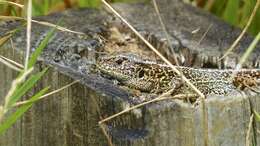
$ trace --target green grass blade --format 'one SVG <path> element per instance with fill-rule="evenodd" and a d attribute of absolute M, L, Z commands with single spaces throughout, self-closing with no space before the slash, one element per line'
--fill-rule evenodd
<path fill-rule="evenodd" d="M 253 34 L 253 35 L 257 35 L 260 30 L 260 10 L 258 7 L 258 10 L 257 10 L 254 18 L 249 28 L 249 32 Z M 253 12 L 253 9 L 252 10 Z"/>
<path fill-rule="evenodd" d="M 28 79 L 20 86 L 18 87 L 14 93 L 10 98 L 9 102 L 7 103 L 7 107 L 10 107 L 18 100 L 29 90 L 33 87 L 36 83 L 44 74 L 47 70 L 47 68 L 42 71 L 37 73 L 38 74 L 33 75 Z"/>
<path fill-rule="evenodd" d="M 242 65 L 250 55 L 253 51 L 258 43 L 260 39 L 260 31 L 258 34 L 250 45 L 247 49 L 246 51 L 241 58 L 238 64 L 239 67 L 243 66 Z"/>
<path fill-rule="evenodd" d="M 31 98 L 27 100 L 26 99 L 26 104 L 35 102 L 39 100 L 41 98 Z M 14 104 L 13 107 L 14 105 L 14 107 L 18 105 Z M 50 86 L 46 87 L 48 89 L 51 87 L 48 87 Z M 42 96 L 41 95 L 41 97 L 42 97 Z M 24 104 L 25 104 L 25 103 L 24 102 Z"/>
<path fill-rule="evenodd" d="M 14 16 L 18 16 L 17 12 L 16 11 L 12 6 L 11 9 L 11 15 Z"/>
<path fill-rule="evenodd" d="M 222 16 L 225 8 L 226 0 L 216 0 L 218 1 L 214 1 L 213 8 L 212 7 L 212 12 L 216 15 L 220 17 Z"/>
<path fill-rule="evenodd" d="M 47 15 L 48 13 L 48 11 L 50 7 L 49 1 L 47 0 L 45 1 L 43 1 L 43 5 L 44 15 Z"/>
<path fill-rule="evenodd" d="M 228 22 L 233 25 L 234 25 L 238 24 L 238 20 L 239 4 L 239 0 L 229 0 L 227 3 L 226 8 L 224 12 L 224 14 L 223 18 Z"/>
<path fill-rule="evenodd" d="M 38 3 L 34 0 L 32 2 L 32 15 L 35 16 L 43 15 L 44 13 L 44 11 L 42 5 L 36 4 Z"/>
<path fill-rule="evenodd" d="M 31 107 L 34 102 L 33 102 L 23 105 L 20 107 L 5 120 L 0 125 L 0 135 L 2 134 L 16 122 L 27 110 Z M 43 89 L 37 93 L 32 97 L 31 96 L 30 100 L 37 101 L 37 99 L 48 91 L 48 87 L 47 87 Z"/>
<path fill-rule="evenodd" d="M 81 1 L 77 1 L 79 2 L 79 6 L 82 7 L 97 7 L 101 4 L 101 0 L 79 0 Z"/>
<path fill-rule="evenodd" d="M 29 68 L 33 67 L 36 62 L 38 57 L 42 52 L 43 50 L 47 45 L 54 32 L 56 28 L 52 28 L 47 34 L 43 41 L 42 40 L 40 44 L 32 54 L 29 61 L 28 62 L 28 68 Z"/>
<path fill-rule="evenodd" d="M 251 14 L 256 4 L 256 0 L 245 0 L 244 3 L 244 4 L 241 11 L 241 20 L 239 24 L 239 25 L 241 28 L 245 26 L 246 25 Z M 248 29 L 249 32 L 254 35 L 257 35 L 258 31 L 259 33 L 260 19 L 260 9 L 258 9 L 251 24 Z"/>
<path fill-rule="evenodd" d="M 259 113 L 254 110 L 253 113 L 254 111 L 255 118 L 257 122 L 260 122 L 260 117 Z"/>
<path fill-rule="evenodd" d="M 256 1 L 254 0 L 245 0 L 244 3 L 243 8 L 242 6 L 241 20 L 240 27 L 241 27 L 245 26 L 248 20 L 248 18 L 249 18 L 252 11 L 254 7 L 254 5 Z"/>

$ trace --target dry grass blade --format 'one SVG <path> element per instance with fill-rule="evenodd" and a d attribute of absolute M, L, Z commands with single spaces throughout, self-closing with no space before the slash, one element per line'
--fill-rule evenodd
<path fill-rule="evenodd" d="M 13 2 L 10 1 L 0 0 L 0 3 L 8 4 L 20 7 L 20 8 L 24 8 L 24 5 Z"/>
<path fill-rule="evenodd" d="M 147 104 L 149 104 L 155 102 L 159 99 L 167 94 L 168 95 L 173 92 L 171 91 L 173 90 L 169 90 L 169 91 L 154 99 L 146 102 L 144 102 L 140 104 L 133 106 L 122 111 L 111 116 L 100 121 L 99 120 L 99 124 L 101 124 L 116 117 L 128 112 L 132 110 L 143 106 Z"/>
<path fill-rule="evenodd" d="M 0 46 L 4 44 L 12 35 L 13 34 L 9 34 L 0 38 Z"/>
<path fill-rule="evenodd" d="M 82 32 L 79 32 L 71 30 L 61 26 L 53 24 L 48 22 L 40 21 L 32 20 L 32 22 L 47 26 L 54 27 L 59 30 L 68 32 L 82 35 L 86 35 Z"/>
<path fill-rule="evenodd" d="M 79 82 L 79 80 L 75 80 L 77 81 L 74 81 L 71 83 L 62 87 L 61 88 L 46 94 L 38 98 L 37 100 L 40 100 L 45 98 L 49 96 L 57 93 L 75 84 Z M 20 101 L 22 102 L 18 102 L 13 106 L 17 107 L 15 106 L 20 106 L 34 101 Z"/>
<path fill-rule="evenodd" d="M 31 21 L 38 24 L 51 27 L 55 28 L 61 31 L 64 31 L 77 34 L 84 35 L 86 35 L 82 32 L 79 32 L 71 30 L 61 26 L 50 23 L 49 22 L 41 21 L 34 20 L 32 19 Z M 0 19 L 9 20 L 23 20 L 25 21 L 26 19 L 21 17 L 11 16 L 0 16 Z"/>
<path fill-rule="evenodd" d="M 239 62 L 236 67 L 236 70 L 239 70 L 242 66 L 242 65 L 247 59 L 253 51 L 258 43 L 260 39 L 260 32 L 259 32 L 253 41 L 247 49 L 246 51 L 243 55 L 239 61 Z"/>
<path fill-rule="evenodd" d="M 26 50 L 25 63 L 24 67 L 25 65 L 25 70 L 29 69 L 28 68 L 28 64 L 30 55 L 30 49 L 31 45 L 30 47 L 31 35 L 31 26 L 32 10 L 32 0 L 28 0 L 27 15 L 27 26 L 26 39 L 27 37 L 26 42 Z"/>
<path fill-rule="evenodd" d="M 108 133 L 107 132 L 104 124 L 99 124 L 99 125 L 101 129 L 108 141 L 109 146 L 113 146 L 112 140 L 111 139 Z"/>
<path fill-rule="evenodd" d="M 112 119 L 121 115 L 130 111 L 134 109 L 139 108 L 145 105 L 156 102 L 163 100 L 170 99 L 181 99 L 188 98 L 196 96 L 196 94 L 184 94 L 176 95 L 168 98 L 164 98 L 167 96 L 171 96 L 170 95 L 174 89 L 172 89 L 168 91 L 161 95 L 156 98 L 152 99 L 152 100 L 141 103 L 126 109 L 111 116 L 104 119 L 100 121 L 99 120 L 99 124 L 101 124 Z"/>
<path fill-rule="evenodd" d="M 258 34 L 250 45 L 247 49 L 245 53 L 243 55 L 239 61 L 239 62 L 236 66 L 234 71 L 231 77 L 231 79 L 235 79 L 234 78 L 239 70 L 241 69 L 242 65 L 246 60 L 255 48 L 258 43 L 260 39 L 260 31 Z"/>
<path fill-rule="evenodd" d="M 201 98 L 205 98 L 205 97 L 191 82 L 173 65 L 159 52 L 140 34 L 135 28 L 131 25 L 116 11 L 104 0 L 101 1 L 118 17 L 139 37 L 145 44 L 161 58 L 164 62 L 170 66 L 172 70 L 178 74 L 184 82 L 188 84 L 187 85 L 193 89 Z"/>
<path fill-rule="evenodd" d="M 253 113 L 250 117 L 250 120 L 248 125 L 248 129 L 246 135 L 246 144 L 244 145 L 249 146 L 250 146 L 250 132 L 252 127 L 254 115 Z"/>
<path fill-rule="evenodd" d="M 201 43 L 206 36 L 209 31 L 213 25 L 214 24 L 210 24 L 208 27 L 208 28 L 205 33 L 204 33 L 199 41 L 198 40 L 197 46 Z"/>
<path fill-rule="evenodd" d="M 162 26 L 164 32 L 169 46 L 173 54 L 174 62 L 175 60 L 176 65 L 179 65 L 176 55 L 175 54 L 177 53 L 175 53 L 170 41 L 170 38 L 165 25 L 163 22 L 162 18 L 160 14 L 158 6 L 156 2 L 156 0 L 152 0 L 153 2 L 154 7 L 157 15 L 159 19 L 159 21 L 161 25 L 161 28 Z"/>
<path fill-rule="evenodd" d="M 13 81 L 11 87 L 6 96 L 4 99 L 5 99 L 5 103 L 9 103 L 10 98 L 13 93 L 14 93 L 17 86 L 24 81 L 27 76 L 33 71 L 33 68 L 29 68 L 31 69 L 26 70 L 21 76 Z M 4 106 L 6 107 L 7 105 Z M 7 108 L 3 108 L 5 109 Z"/>
<path fill-rule="evenodd" d="M 5 42 L 10 39 L 12 47 L 13 48 L 14 48 L 12 42 L 12 38 L 11 40 L 12 35 L 18 31 L 19 31 L 20 28 L 15 28 L 15 29 L 8 31 L 4 34 L 5 35 L 1 37 L 0 40 L 0 46 L 4 45 Z M 1 21 L 1 17 L 0 19 Z"/>
<path fill-rule="evenodd" d="M 258 8 L 260 4 L 260 0 L 257 0 L 256 4 L 253 10 L 247 23 L 243 30 L 239 36 L 234 42 L 224 55 L 219 59 L 219 61 L 223 59 L 231 53 L 234 48 L 235 48 L 246 32 L 252 22 L 253 19 L 256 14 Z"/>
<path fill-rule="evenodd" d="M 16 71 L 20 72 L 24 69 L 22 68 L 20 68 L 7 61 L 0 56 L 0 62 L 12 69 Z"/>
<path fill-rule="evenodd" d="M 23 65 L 12 60 L 1 55 L 0 54 L 0 58 L 1 58 L 16 66 L 20 68 L 21 69 L 25 68 L 24 67 Z"/>

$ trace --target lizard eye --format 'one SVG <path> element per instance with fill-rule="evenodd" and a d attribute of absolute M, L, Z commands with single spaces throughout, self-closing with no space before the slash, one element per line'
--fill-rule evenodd
<path fill-rule="evenodd" d="M 118 59 L 115 61 L 118 65 L 121 65 L 124 61 L 124 59 L 122 58 Z"/>
<path fill-rule="evenodd" d="M 145 75 L 144 70 L 140 70 L 138 73 L 138 77 L 140 78 L 144 77 L 144 73 Z"/>

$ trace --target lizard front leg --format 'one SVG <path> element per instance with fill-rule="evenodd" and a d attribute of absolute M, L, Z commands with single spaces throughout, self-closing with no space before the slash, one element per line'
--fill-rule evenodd
<path fill-rule="evenodd" d="M 124 81 L 122 81 L 122 85 L 123 84 L 129 87 L 130 88 L 135 89 L 146 92 L 151 92 L 154 88 L 154 83 L 149 81 L 147 81 L 143 79 L 140 79 L 132 78 Z"/>

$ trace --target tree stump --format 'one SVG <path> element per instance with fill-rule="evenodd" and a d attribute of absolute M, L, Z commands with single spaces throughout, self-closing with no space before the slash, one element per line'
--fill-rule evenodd
<path fill-rule="evenodd" d="M 108 140 L 97 123 L 103 119 L 136 104 L 137 97 L 133 98 L 133 94 L 126 89 L 114 84 L 113 80 L 108 79 L 96 73 L 91 72 L 91 65 L 93 61 L 89 56 L 93 55 L 92 51 L 101 51 L 109 44 L 99 40 L 99 36 L 106 37 L 111 35 L 109 28 L 120 26 L 119 31 L 126 31 L 121 22 L 105 9 L 83 9 L 79 10 L 71 10 L 35 18 L 42 21 L 46 21 L 56 24 L 58 19 L 62 18 L 62 26 L 76 31 L 83 32 L 84 35 L 70 33 L 57 30 L 51 41 L 45 49 L 34 69 L 39 71 L 46 67 L 50 67 L 47 73 L 32 91 L 24 99 L 46 86 L 51 86 L 52 91 L 76 80 L 80 80 L 78 83 L 58 93 L 36 103 L 16 124 L 0 137 L 0 146 L 7 146 L 22 145 L 26 146 L 35 145 L 55 145 L 59 146 L 80 145 L 108 145 Z M 250 117 L 253 110 L 260 112 L 260 95 L 249 91 L 236 91 L 224 96 L 211 95 L 207 97 L 204 108 L 201 104 L 195 106 L 181 100 L 167 100 L 149 104 L 115 118 L 105 123 L 106 130 L 114 145 L 130 146 L 153 145 L 167 146 L 172 145 L 188 146 L 192 145 L 229 146 L 245 146 Z M 247 35 L 242 39 L 236 51 L 236 56 L 230 56 L 220 62 L 216 61 L 238 36 L 241 30 L 230 26 L 217 18 L 203 11 L 183 3 L 178 0 L 161 0 L 158 5 L 170 36 L 172 45 L 177 53 L 185 58 L 181 65 L 199 67 L 231 68 L 237 62 L 238 57 L 246 50 L 253 38 Z M 160 42 L 158 49 L 171 60 L 171 50 L 164 50 L 165 35 L 161 28 L 152 4 L 148 3 L 144 4 L 117 4 L 113 5 L 128 21 L 144 35 L 151 37 L 150 41 L 154 44 L 153 39 Z M 0 49 L 0 54 L 23 64 L 25 44 L 25 27 L 21 31 L 12 36 L 13 48 L 9 40 Z M 4 98 L 10 87 L 11 82 L 18 73 L 0 63 L 0 81 L 0 103 L 3 104 Z M 32 49 L 37 46 L 51 28 L 33 23 L 32 36 Z M 4 36 L 6 32 L 18 27 L 22 23 L 19 21 L 3 22 L 0 28 L 0 37 Z M 260 140 L 258 129 L 260 125 L 254 119 L 249 142 L 258 146 Z M 244 66 L 248 68 L 259 67 L 259 44 L 256 50 Z M 210 28 L 204 39 L 199 44 L 198 42 L 209 27 Z M 192 33 L 195 29 L 199 29 L 198 33 Z"/>

